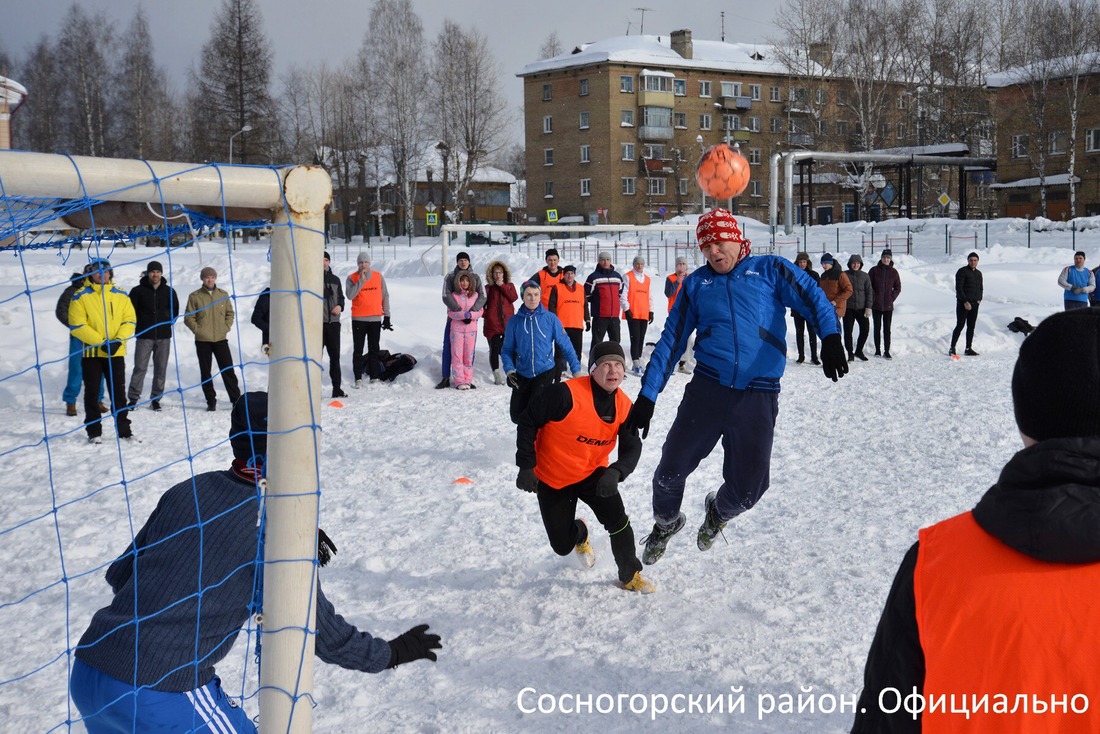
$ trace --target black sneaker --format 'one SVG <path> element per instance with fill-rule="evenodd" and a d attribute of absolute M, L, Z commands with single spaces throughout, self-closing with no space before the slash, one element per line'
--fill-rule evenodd
<path fill-rule="evenodd" d="M 207 412 L 216 412 L 216 400 L 212 400 L 207 402 Z"/>
<path fill-rule="evenodd" d="M 967 347 L 964 352 L 964 355 L 969 356 L 979 356 L 979 354 L 971 348 Z"/>
<path fill-rule="evenodd" d="M 948 355 L 951 356 L 957 356 L 956 348 L 955 347 L 951 347 L 950 349 L 949 347 Z"/>
<path fill-rule="evenodd" d="M 706 496 L 705 503 L 706 512 L 704 521 L 698 530 L 697 539 L 697 546 L 702 551 L 710 550 L 716 538 L 722 531 L 726 525 L 726 522 L 719 522 L 715 513 L 714 508 L 716 492 L 711 492 Z"/>
<path fill-rule="evenodd" d="M 801 364 L 805 362 L 805 358 L 804 355 L 799 355 L 797 359 L 796 360 L 797 363 Z"/>
<path fill-rule="evenodd" d="M 643 541 L 645 547 L 642 556 L 642 562 L 646 565 L 651 565 L 655 563 L 663 556 L 669 539 L 686 525 L 686 516 L 681 512 L 675 521 L 670 525 L 663 526 L 655 523 L 651 532 Z"/>
<path fill-rule="evenodd" d="M 820 366 L 821 362 L 820 361 L 817 357 L 812 357 L 810 362 L 814 365 L 816 365 Z"/>
<path fill-rule="evenodd" d="M 153 400 L 150 405 L 151 411 L 158 412 L 162 410 L 162 408 L 159 400 Z"/>
<path fill-rule="evenodd" d="M 444 377 L 435 387 L 435 389 L 445 389 L 450 387 L 450 381 L 449 377 Z"/>
<path fill-rule="evenodd" d="M 892 359 L 891 355 L 889 351 L 884 351 L 883 356 L 883 358 L 887 360 L 891 360 Z"/>
<path fill-rule="evenodd" d="M 332 393 L 332 398 L 334 399 L 339 398 L 343 398 L 348 397 L 347 393 L 338 388 L 335 388 Z"/>
<path fill-rule="evenodd" d="M 856 356 L 859 360 L 864 361 L 869 361 L 869 359 L 861 350 L 860 352 L 856 352 Z"/>
<path fill-rule="evenodd" d="M 874 356 L 879 357 L 881 357 L 881 351 L 880 349 L 876 349 L 875 353 L 874 351 Z"/>

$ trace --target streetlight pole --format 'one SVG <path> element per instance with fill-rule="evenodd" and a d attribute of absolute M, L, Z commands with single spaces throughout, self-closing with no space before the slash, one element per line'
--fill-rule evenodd
<path fill-rule="evenodd" d="M 242 134 L 252 130 L 252 126 L 246 123 L 240 130 L 230 136 L 229 141 L 229 164 L 233 165 L 233 142 L 236 137 Z M 235 250 L 235 230 L 230 230 L 230 242 Z"/>
<path fill-rule="evenodd" d="M 701 157 L 705 152 L 702 135 L 698 134 L 696 137 L 696 141 L 699 147 Z M 705 202 L 706 194 L 700 185 L 701 199 L 700 215 L 705 212 Z"/>
<path fill-rule="evenodd" d="M 469 219 L 472 224 L 475 218 L 475 211 L 474 198 L 475 194 L 472 189 L 467 189 L 468 205 L 468 209 Z"/>

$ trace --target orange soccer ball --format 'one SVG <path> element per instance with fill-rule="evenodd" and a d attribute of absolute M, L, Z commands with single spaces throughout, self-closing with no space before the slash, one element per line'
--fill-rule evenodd
<path fill-rule="evenodd" d="M 696 168 L 696 180 L 705 194 L 716 199 L 726 199 L 738 196 L 745 190 L 749 181 L 750 173 L 749 163 L 741 153 L 724 142 L 707 148 Z"/>

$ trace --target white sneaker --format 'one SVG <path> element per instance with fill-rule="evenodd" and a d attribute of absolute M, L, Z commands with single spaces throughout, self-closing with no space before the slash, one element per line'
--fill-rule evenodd
<path fill-rule="evenodd" d="M 362 388 L 362 383 L 363 383 L 362 379 L 356 379 L 352 385 L 353 389 L 358 389 Z"/>
<path fill-rule="evenodd" d="M 102 444 L 102 436 L 93 436 L 88 438 L 88 443 L 94 445 L 98 445 Z"/>
<path fill-rule="evenodd" d="M 494 385 L 506 385 L 506 377 L 502 369 L 499 368 L 493 371 L 494 381 Z"/>

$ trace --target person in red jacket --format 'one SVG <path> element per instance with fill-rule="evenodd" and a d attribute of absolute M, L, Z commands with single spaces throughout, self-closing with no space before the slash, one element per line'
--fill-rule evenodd
<path fill-rule="evenodd" d="M 1100 642 L 1094 623 L 1100 616 L 1100 416 L 1100 311 L 1080 308 L 1048 317 L 1023 341 L 1010 383 L 1015 417 L 1024 447 L 1005 464 L 997 481 L 971 510 L 922 530 L 902 562 L 893 583 L 867 658 L 863 689 L 852 731 L 858 734 L 912 732 L 1100 732 L 1100 710 L 1077 697 L 1097 691 Z"/>
<path fill-rule="evenodd" d="M 519 469 L 516 484 L 520 490 L 536 493 L 546 533 L 554 551 L 561 556 L 574 552 L 587 569 L 596 563 L 586 523 L 575 516 L 578 500 L 588 505 L 610 536 L 611 547 L 623 589 L 644 593 L 654 592 L 654 586 L 640 575 L 642 564 L 637 556 L 634 535 L 618 486 L 635 468 L 641 453 L 641 440 L 636 431 L 623 427 L 632 406 L 629 397 L 619 389 L 625 374 L 625 356 L 620 344 L 605 341 L 593 348 L 591 374 L 556 384 L 534 397 L 518 420 L 516 463 Z M 618 442 L 618 459 L 609 465 L 609 457 Z"/>
<path fill-rule="evenodd" d="M 518 298 L 516 287 L 511 280 L 510 269 L 502 260 L 493 260 L 486 269 L 486 299 L 484 310 L 483 333 L 489 343 L 490 351 L 489 361 L 494 377 L 495 385 L 506 385 L 506 377 L 500 365 L 500 356 L 507 323 L 515 313 L 514 303 Z"/>
<path fill-rule="evenodd" d="M 548 302 L 548 310 L 558 316 L 579 360 L 581 356 L 583 333 L 592 326 L 583 285 L 575 280 L 576 268 L 572 265 L 568 265 L 563 268 L 563 280 L 553 286 Z"/>

